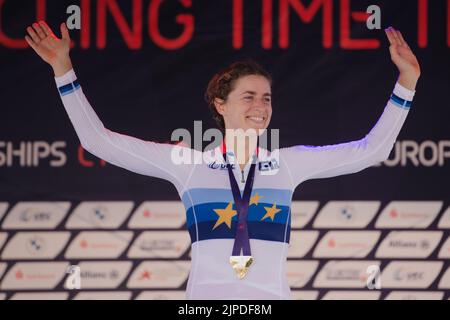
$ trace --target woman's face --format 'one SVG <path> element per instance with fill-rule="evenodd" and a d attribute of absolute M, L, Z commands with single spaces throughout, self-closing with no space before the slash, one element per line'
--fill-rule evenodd
<path fill-rule="evenodd" d="M 221 99 L 215 98 L 215 105 L 218 111 L 224 118 L 226 129 L 242 129 L 245 131 L 249 129 L 254 129 L 260 134 L 259 130 L 268 128 L 272 113 L 271 98 L 271 89 L 269 81 L 263 76 L 255 75 L 241 76 L 236 82 L 234 90 L 230 92 L 226 102 Z"/>

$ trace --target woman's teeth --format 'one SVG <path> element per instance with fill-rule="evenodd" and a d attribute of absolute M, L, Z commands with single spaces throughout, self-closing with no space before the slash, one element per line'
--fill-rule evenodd
<path fill-rule="evenodd" d="M 262 123 L 264 122 L 264 118 L 263 117 L 259 117 L 249 116 L 251 117 L 246 117 L 249 119 L 253 121 L 258 123 Z"/>

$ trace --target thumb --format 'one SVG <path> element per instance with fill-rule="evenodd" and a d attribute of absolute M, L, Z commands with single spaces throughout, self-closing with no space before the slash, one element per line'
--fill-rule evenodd
<path fill-rule="evenodd" d="M 70 37 L 68 29 L 65 23 L 61 23 L 60 28 L 62 36 L 62 39 L 66 40 L 70 40 Z"/>

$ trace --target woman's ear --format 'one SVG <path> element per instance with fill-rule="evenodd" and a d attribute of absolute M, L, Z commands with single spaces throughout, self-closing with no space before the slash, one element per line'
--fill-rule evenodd
<path fill-rule="evenodd" d="M 218 113 L 223 116 L 225 112 L 225 107 L 224 100 L 219 98 L 214 98 L 214 105 Z"/>

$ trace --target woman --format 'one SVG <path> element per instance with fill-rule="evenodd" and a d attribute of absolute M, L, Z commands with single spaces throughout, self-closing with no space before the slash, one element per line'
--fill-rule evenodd
<path fill-rule="evenodd" d="M 346 143 L 316 147 L 298 145 L 269 152 L 250 143 L 240 147 L 226 134 L 224 143 L 213 150 L 202 152 L 189 150 L 196 154 L 212 153 L 222 155 L 215 160 L 222 164 L 218 166 L 208 162 L 199 164 L 174 164 L 171 151 L 178 146 L 145 141 L 113 132 L 105 128 L 86 98 L 73 70 L 69 56 L 70 40 L 66 25 L 61 25 L 62 39 L 58 39 L 43 21 L 27 28 L 27 41 L 40 57 L 51 65 L 55 74 L 55 79 L 65 108 L 83 147 L 93 154 L 113 164 L 140 174 L 166 179 L 174 184 L 186 208 L 187 226 L 191 237 L 192 266 L 187 287 L 187 299 L 290 299 L 290 289 L 285 277 L 285 268 L 290 232 L 290 205 L 293 192 L 300 183 L 309 179 L 330 177 L 357 172 L 387 159 L 397 136 L 408 114 L 420 70 L 417 60 L 399 31 L 392 28 L 385 29 L 389 40 L 391 57 L 400 74 L 391 96 L 378 122 L 363 139 Z M 249 129 L 262 130 L 268 127 L 272 114 L 270 75 L 254 62 L 238 62 L 219 72 L 210 82 L 205 96 L 221 129 Z M 235 159 L 243 155 L 244 161 L 235 166 Z M 266 174 L 272 170 L 276 170 L 276 174 Z M 276 162 L 273 156 L 275 152 L 278 156 Z"/>

